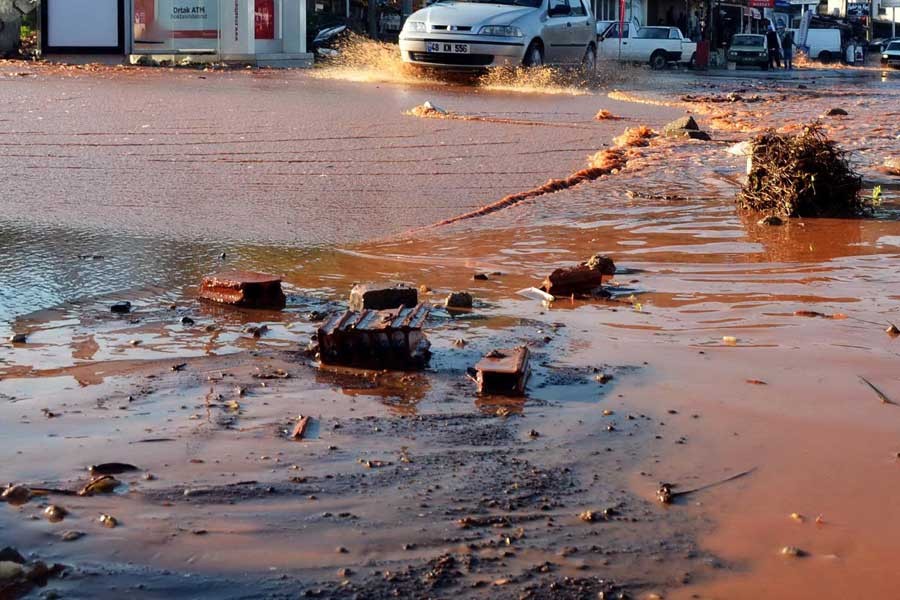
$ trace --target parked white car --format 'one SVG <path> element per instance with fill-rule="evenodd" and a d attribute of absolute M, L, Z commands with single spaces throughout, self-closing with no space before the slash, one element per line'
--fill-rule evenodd
<path fill-rule="evenodd" d="M 881 64 L 885 66 L 890 66 L 896 68 L 900 68 L 900 41 L 891 41 L 885 47 L 881 55 Z"/>
<path fill-rule="evenodd" d="M 676 62 L 694 63 L 697 44 L 684 38 L 679 28 L 662 26 L 640 27 L 634 22 L 622 24 L 621 40 L 619 32 L 620 22 L 613 22 L 599 37 L 598 59 L 619 60 L 633 62 L 646 62 L 654 69 L 664 69 L 669 63 Z"/>
<path fill-rule="evenodd" d="M 441 0 L 414 13 L 407 19 L 399 38 L 401 58 L 405 62 L 423 66 L 457 70 L 481 69 L 503 65 L 539 66 L 545 64 L 571 65 L 580 64 L 593 71 L 596 58 L 595 20 L 588 0 L 493 0 L 489 1 Z"/>

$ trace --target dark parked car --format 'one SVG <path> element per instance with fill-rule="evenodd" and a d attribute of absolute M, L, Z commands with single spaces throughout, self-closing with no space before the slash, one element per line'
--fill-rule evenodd
<path fill-rule="evenodd" d="M 767 41 L 765 35 L 747 34 L 737 34 L 732 37 L 732 42 L 727 54 L 727 61 L 736 63 L 739 66 L 758 66 L 767 71 L 769 65 Z"/>

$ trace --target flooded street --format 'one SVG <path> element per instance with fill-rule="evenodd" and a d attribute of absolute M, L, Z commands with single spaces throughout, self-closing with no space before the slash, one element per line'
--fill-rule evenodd
<path fill-rule="evenodd" d="M 632 73 L 586 84 L 551 75 L 452 83 L 390 75 L 375 67 L 318 69 L 308 72 L 71 68 L 0 63 L 0 335 L 27 334 L 27 342 L 0 347 L 0 432 L 6 448 L 0 479 L 52 492 L 0 509 L 0 544 L 72 569 L 46 587 L 73 599 L 108 595 L 228 597 L 760 598 L 891 597 L 899 583 L 894 558 L 900 549 L 900 339 L 885 330 L 900 323 L 900 177 L 884 167 L 885 159 L 900 156 L 900 72 L 805 70 L 759 79 L 753 74 Z M 862 176 L 862 196 L 877 199 L 866 219 L 793 219 L 773 227 L 734 207 L 747 160 L 727 150 L 769 127 L 792 131 L 819 117 Z M 342 309 L 356 282 L 408 282 L 435 306 L 426 326 L 433 355 L 426 371 L 410 373 L 325 367 L 303 352 L 326 313 Z M 288 301 L 284 311 L 239 310 L 200 302 L 196 294 L 203 275 L 233 267 L 281 275 Z M 618 267 L 604 299 L 559 298 L 548 306 L 519 294 L 554 270 L 596 254 L 611 256 Z M 465 372 L 489 351 L 524 344 L 533 352 L 526 398 L 477 396 Z M 87 466 L 115 461 L 136 465 L 112 494 L 70 495 L 88 481 Z M 713 141 L 635 134 L 640 125 L 656 131 L 689 112 Z M 453 314 L 440 306 L 457 289 L 475 296 L 472 313 Z M 296 442 L 288 435 L 298 415 L 314 417 L 308 438 Z M 685 494 L 666 506 L 655 499 L 662 482 Z M 69 511 L 60 524 L 44 518 L 50 502 Z M 128 300 L 130 314 L 111 314 L 110 304 Z M 427 100 L 447 113 L 414 112 Z M 96 522 L 101 513 L 117 517 L 114 529 Z M 835 106 L 849 114 L 824 117 Z"/>

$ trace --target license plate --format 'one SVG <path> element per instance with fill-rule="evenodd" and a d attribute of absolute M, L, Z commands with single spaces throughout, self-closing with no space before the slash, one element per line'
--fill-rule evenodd
<path fill-rule="evenodd" d="M 426 44 L 426 52 L 432 53 L 468 54 L 470 51 L 469 44 L 461 43 L 428 41 Z"/>

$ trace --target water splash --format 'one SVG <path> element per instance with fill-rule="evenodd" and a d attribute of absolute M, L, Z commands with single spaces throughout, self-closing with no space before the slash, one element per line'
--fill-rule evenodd
<path fill-rule="evenodd" d="M 493 67 L 483 74 L 450 73 L 420 67 L 403 62 L 397 45 L 377 41 L 357 34 L 350 34 L 338 48 L 338 55 L 312 73 L 314 77 L 358 82 L 391 83 L 422 85 L 451 85 L 458 84 L 475 85 L 483 89 L 508 92 L 542 94 L 583 95 L 591 94 L 597 88 L 633 78 L 632 69 L 622 69 L 620 65 L 602 65 L 593 74 L 579 68 L 560 68 L 547 66 L 534 68 L 514 67 Z"/>

